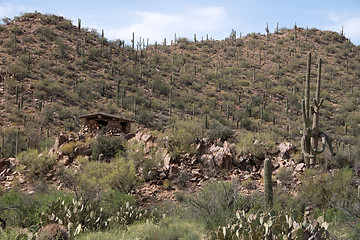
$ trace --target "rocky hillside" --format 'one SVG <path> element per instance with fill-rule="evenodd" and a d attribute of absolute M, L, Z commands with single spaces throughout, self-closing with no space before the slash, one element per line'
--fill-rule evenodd
<path fill-rule="evenodd" d="M 360 91 L 356 83 L 360 75 L 360 49 L 343 36 L 335 32 L 295 27 L 291 29 L 280 28 L 266 35 L 253 33 L 241 38 L 233 31 L 227 39 L 216 41 L 204 37 L 190 40 L 183 38 L 167 40 L 160 44 L 147 45 L 145 41 L 134 40 L 134 46 L 125 46 L 121 40 L 110 41 L 93 29 L 85 29 L 75 25 L 62 17 L 37 13 L 26 13 L 1 25 L 0 55 L 1 59 L 0 72 L 1 115 L 0 124 L 6 146 L 10 144 L 19 129 L 21 141 L 20 150 L 36 146 L 49 135 L 57 135 L 61 130 L 76 131 L 80 128 L 73 116 L 101 111 L 134 119 L 142 126 L 164 131 L 178 120 L 186 120 L 193 117 L 203 126 L 208 119 L 208 128 L 215 131 L 221 128 L 266 132 L 272 131 L 282 138 L 299 140 L 302 123 L 301 108 L 307 53 L 312 52 L 312 84 L 316 84 L 317 58 L 323 58 L 322 79 L 322 96 L 325 100 L 320 123 L 322 129 L 330 134 L 333 139 L 343 139 L 346 143 L 357 144 L 356 136 L 360 133 L 358 107 Z M 13 149 L 3 155 L 10 156 L 16 153 Z"/>
<path fill-rule="evenodd" d="M 133 40 L 132 46 L 125 46 L 122 40 L 110 41 L 105 38 L 106 33 L 82 28 L 80 20 L 77 27 L 61 16 L 27 13 L 13 19 L 4 19 L 4 24 L 0 25 L 0 149 L 0 221 L 4 230 L 7 225 L 13 228 L 6 232 L 0 229 L 0 238 L 14 239 L 16 232 L 30 236 L 49 223 L 63 223 L 71 236 L 85 234 L 113 234 L 115 240 L 120 237 L 119 226 L 122 235 L 129 234 L 126 239 L 143 239 L 130 234 L 145 234 L 150 228 L 157 236 L 165 236 L 160 231 L 180 239 L 191 227 L 196 239 L 219 239 L 232 238 L 229 234 L 252 233 L 254 239 L 286 232 L 303 240 L 328 235 L 327 227 L 335 238 L 359 237 L 359 147 L 360 121 L 359 106 L 360 48 L 352 44 L 343 34 L 306 28 L 278 29 L 265 35 L 254 33 L 240 38 L 233 30 L 227 39 L 217 41 L 204 37 L 191 39 L 178 38 L 150 45 L 143 39 Z M 320 113 L 320 130 L 330 135 L 337 153 L 334 158 L 327 150 L 318 157 L 316 163 L 307 170 L 300 149 L 300 131 L 304 129 L 301 102 L 304 97 L 304 83 L 308 52 L 312 52 L 310 99 L 315 97 L 315 82 L 318 68 L 317 59 L 322 58 L 321 96 L 324 100 Z M 87 115 L 88 126 L 80 125 L 79 116 L 97 112 L 104 114 Z M 265 217 L 259 211 L 266 211 L 273 208 L 270 215 Z M 321 105 L 319 98 L 314 105 Z"/>

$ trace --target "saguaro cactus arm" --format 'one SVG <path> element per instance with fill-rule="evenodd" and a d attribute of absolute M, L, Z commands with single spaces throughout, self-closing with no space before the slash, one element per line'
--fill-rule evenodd
<path fill-rule="evenodd" d="M 303 135 L 301 139 L 301 149 L 303 153 L 305 158 L 305 162 L 307 166 L 316 164 L 316 158 L 317 154 L 321 154 L 325 149 L 327 143 L 330 151 L 333 156 L 335 155 L 332 147 L 331 142 L 328 137 L 325 133 L 319 131 L 320 108 L 324 102 L 324 98 L 320 98 L 321 76 L 321 58 L 319 58 L 318 63 L 318 73 L 316 87 L 316 94 L 313 100 L 313 105 L 310 105 L 310 75 L 311 53 L 309 52 L 308 56 L 307 65 L 305 87 L 305 95 L 303 100 L 302 98 L 302 109 L 304 121 L 304 126 Z M 321 138 L 321 145 L 319 150 L 318 145 Z M 311 126 L 311 115 L 313 119 Z"/>

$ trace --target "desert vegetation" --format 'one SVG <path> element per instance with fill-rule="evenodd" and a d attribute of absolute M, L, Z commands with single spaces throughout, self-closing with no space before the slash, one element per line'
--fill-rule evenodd
<path fill-rule="evenodd" d="M 0 239 L 41 239 L 43 235 L 63 239 L 334 239 L 360 239 L 360 215 L 359 176 L 360 152 L 359 103 L 360 49 L 339 33 L 295 26 L 291 29 L 277 27 L 273 34 L 266 26 L 266 35 L 254 33 L 241 37 L 233 30 L 226 39 L 218 40 L 194 35 L 194 39 L 175 37 L 153 45 L 141 38 L 137 42 L 134 33 L 130 46 L 120 39 L 111 41 L 94 29 L 82 28 L 80 18 L 77 26 L 63 17 L 35 12 L 23 14 L 13 19 L 4 18 L 0 27 L 0 102 L 0 209 Z M 80 115 L 102 112 L 123 117 L 131 122 L 131 133 L 117 135 L 98 129 L 95 133 L 85 128 L 79 120 Z"/>

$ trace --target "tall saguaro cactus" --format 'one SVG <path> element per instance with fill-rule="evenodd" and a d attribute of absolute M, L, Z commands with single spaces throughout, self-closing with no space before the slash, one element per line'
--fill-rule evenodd
<path fill-rule="evenodd" d="M 301 145 L 302 153 L 304 154 L 305 162 L 307 166 L 312 166 L 316 164 L 316 156 L 324 151 L 327 143 L 330 151 L 333 156 L 335 155 L 330 141 L 328 137 L 325 133 L 319 131 L 319 127 L 320 109 L 323 103 L 323 98 L 320 98 L 321 72 L 321 58 L 319 58 L 318 63 L 318 72 L 316 88 L 316 95 L 313 101 L 314 105 L 310 105 L 310 74 L 311 56 L 311 52 L 309 52 L 308 55 L 306 76 L 305 89 L 305 97 L 302 101 L 302 108 L 304 121 L 304 125 L 303 136 L 301 140 Z M 320 138 L 322 142 L 320 150 L 318 148 L 318 142 Z M 313 122 L 311 127 L 311 115 L 313 115 Z"/>
<path fill-rule="evenodd" d="M 272 208 L 273 204 L 273 198 L 272 179 L 271 162 L 269 158 L 266 158 L 264 161 L 264 187 L 265 203 L 268 208 Z"/>

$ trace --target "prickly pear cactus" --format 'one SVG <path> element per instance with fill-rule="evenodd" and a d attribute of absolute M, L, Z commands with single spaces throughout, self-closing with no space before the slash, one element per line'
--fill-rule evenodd
<path fill-rule="evenodd" d="M 71 237 L 87 230 L 95 230 L 104 229 L 112 222 L 122 225 L 125 229 L 128 224 L 146 219 L 157 220 L 155 210 L 151 212 L 131 205 L 127 203 L 119 209 L 115 216 L 107 216 L 104 214 L 102 209 L 97 202 L 91 201 L 83 201 L 82 199 L 78 200 L 73 199 L 72 202 L 68 203 L 59 199 L 51 204 L 45 212 L 40 215 L 41 222 L 40 226 L 44 226 L 53 223 L 64 225 L 67 229 Z"/>
<path fill-rule="evenodd" d="M 71 203 L 66 203 L 59 199 L 51 204 L 45 212 L 41 214 L 40 218 L 41 220 L 41 225 L 44 226 L 51 223 L 56 223 L 64 225 L 68 230 L 71 236 L 74 236 L 85 230 L 91 230 L 104 229 L 108 224 L 110 220 L 105 218 L 101 208 L 99 207 L 97 203 L 89 201 L 85 202 L 82 199 L 78 200 L 73 199 Z"/>
<path fill-rule="evenodd" d="M 324 221 L 323 217 L 320 217 L 316 220 L 310 221 L 306 217 L 303 222 L 298 222 L 298 214 L 295 210 L 289 214 L 283 212 L 277 213 L 273 210 L 267 213 L 247 214 L 243 211 L 237 213 L 237 220 L 234 224 L 230 224 L 224 227 L 219 227 L 217 231 L 212 232 L 210 239 L 215 240 L 219 239 L 222 240 L 249 239 L 294 239 L 298 240 L 309 239 L 317 239 L 322 240 L 329 239 L 328 224 Z"/>

